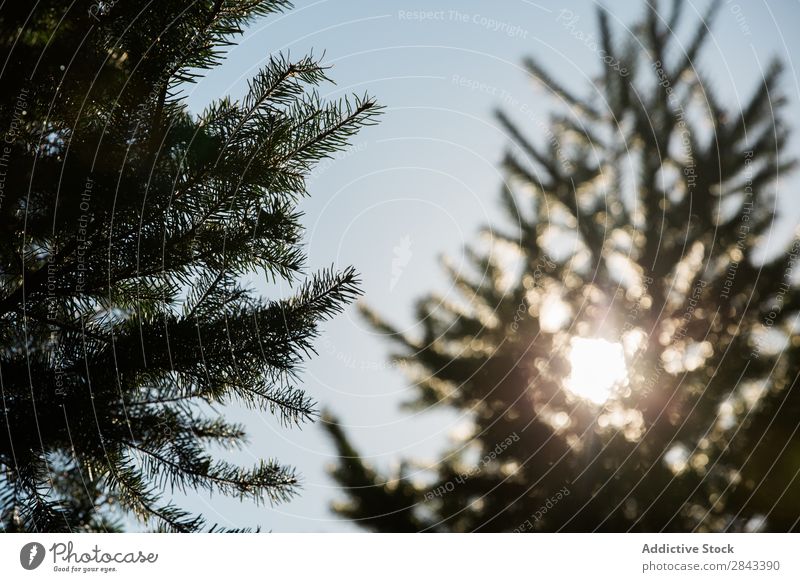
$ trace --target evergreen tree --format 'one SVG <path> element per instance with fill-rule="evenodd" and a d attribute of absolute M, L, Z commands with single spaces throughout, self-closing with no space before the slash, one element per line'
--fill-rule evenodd
<path fill-rule="evenodd" d="M 35 3 L 5 3 L 0 10 L 2 157 L 0 161 L 0 468 L 0 522 L 6 531 L 78 531 L 118 529 L 126 516 L 135 516 L 146 527 L 183 532 L 206 528 L 205 520 L 174 503 L 173 493 L 203 490 L 257 502 L 281 502 L 294 494 L 299 481 L 292 468 L 269 458 L 243 469 L 211 451 L 240 446 L 247 439 L 244 428 L 225 419 L 224 408 L 228 404 L 269 411 L 289 426 L 315 417 L 314 403 L 296 382 L 297 367 L 310 354 L 319 323 L 337 312 L 358 294 L 358 277 L 352 268 L 306 274 L 297 202 L 305 193 L 305 178 L 315 163 L 341 149 L 358 129 L 373 122 L 378 109 L 370 97 L 324 102 L 314 88 L 328 81 L 326 69 L 317 58 L 270 57 L 241 100 L 218 99 L 197 116 L 188 112 L 181 89 L 221 61 L 224 51 L 247 23 L 290 6 L 284 0 L 219 0 L 136 2 L 131 0 L 59 2 L 48 0 Z M 268 300 L 242 281 L 252 272 L 295 285 L 290 297 Z"/>
<path fill-rule="evenodd" d="M 465 273 L 446 267 L 459 299 L 430 294 L 418 302 L 415 315 L 423 330 L 419 337 L 404 334 L 367 309 L 369 321 L 397 343 L 396 358 L 411 375 L 417 408 L 448 407 L 471 421 L 469 435 L 456 439 L 435 464 L 404 460 L 399 471 L 386 475 L 365 463 L 332 417 L 328 427 L 341 457 L 333 476 L 345 488 L 347 499 L 334 508 L 368 529 L 383 531 L 787 531 L 800 529 L 800 441 L 796 437 L 800 415 L 800 341 L 794 323 L 800 303 L 797 279 L 798 239 L 760 260 L 758 241 L 767 240 L 774 218 L 774 181 L 795 164 L 784 151 L 788 133 L 782 114 L 784 99 L 777 88 L 781 69 L 777 61 L 765 70 L 762 82 L 742 108 L 725 106 L 696 64 L 718 2 L 681 42 L 674 33 L 684 4 L 676 0 L 667 16 L 651 4 L 626 39 L 612 33 L 607 13 L 599 9 L 599 49 L 604 71 L 595 81 L 595 98 L 580 99 L 529 58 L 525 63 L 531 77 L 545 85 L 569 110 L 553 113 L 549 133 L 530 137 L 501 112 L 497 118 L 513 142 L 505 158 L 508 181 L 501 194 L 508 225 L 487 231 L 492 244 L 468 248 L 472 269 Z M 626 364 L 615 376 L 614 359 Z"/>

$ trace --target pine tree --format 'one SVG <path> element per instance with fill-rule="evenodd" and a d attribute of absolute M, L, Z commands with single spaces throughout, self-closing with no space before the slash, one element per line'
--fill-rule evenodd
<path fill-rule="evenodd" d="M 785 100 L 778 87 L 781 65 L 773 62 L 744 107 L 725 106 L 697 62 L 719 3 L 714 4 L 683 41 L 674 33 L 684 4 L 676 0 L 667 16 L 651 3 L 626 39 L 612 32 L 607 12 L 598 10 L 598 50 L 604 71 L 595 81 L 595 98 L 581 99 L 530 58 L 526 70 L 567 106 L 553 113 L 548 132 L 519 128 L 502 112 L 497 118 L 513 142 L 504 160 L 508 178 L 501 195 L 508 224 L 485 230 L 491 244 L 469 246 L 469 273 L 445 265 L 459 298 L 429 294 L 418 302 L 415 315 L 423 330 L 419 337 L 404 334 L 367 309 L 368 320 L 397 343 L 395 358 L 411 376 L 417 408 L 448 407 L 472 423 L 434 463 L 405 460 L 389 475 L 365 463 L 333 417 L 328 426 L 341 458 L 333 474 L 348 496 L 334 509 L 367 528 L 382 531 L 787 531 L 800 529 L 800 442 L 796 437 L 800 415 L 800 342 L 794 322 L 800 303 L 795 269 L 800 245 L 798 238 L 761 259 L 759 242 L 767 239 L 774 219 L 775 180 L 794 165 L 785 151 L 788 131 L 782 113 Z M 626 371 L 613 380 L 610 398 L 582 398 L 575 370 L 593 361 L 592 375 L 607 375 L 613 354 L 624 354 Z"/>
<path fill-rule="evenodd" d="M 273 413 L 287 426 L 311 420 L 316 414 L 314 401 L 297 384 L 297 367 L 311 354 L 319 323 L 338 312 L 360 292 L 353 268 L 306 273 L 298 201 L 305 193 L 305 179 L 316 162 L 341 149 L 358 129 L 373 122 L 379 107 L 367 96 L 337 101 L 322 101 L 315 88 L 329 81 L 326 67 L 313 54 L 299 59 L 273 55 L 251 82 L 243 99 L 219 98 L 197 116 L 189 112 L 183 98 L 185 86 L 222 61 L 225 49 L 250 21 L 290 7 L 284 0 L 208 0 L 143 4 L 129 0 L 4 4 L 0 12 L 0 59 L 2 66 L 0 189 L 0 468 L 0 522 L 6 531 L 84 531 L 118 529 L 132 516 L 145 527 L 182 532 L 209 528 L 203 518 L 174 503 L 174 493 L 201 491 L 238 497 L 251 503 L 284 501 L 296 493 L 299 478 L 291 467 L 269 458 L 243 469 L 213 451 L 236 448 L 246 441 L 245 427 L 226 420 L 225 405 L 244 406 Z M 250 273 L 294 285 L 291 296 L 268 300 L 244 281 Z"/>

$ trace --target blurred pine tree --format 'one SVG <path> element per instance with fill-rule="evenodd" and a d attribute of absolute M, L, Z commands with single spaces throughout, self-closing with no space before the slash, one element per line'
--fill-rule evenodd
<path fill-rule="evenodd" d="M 606 12 L 599 10 L 598 52 L 606 65 L 591 99 L 580 99 L 557 82 L 533 58 L 526 61 L 527 70 L 569 108 L 568 114 L 554 114 L 547 135 L 531 140 L 501 112 L 497 118 L 514 143 L 505 158 L 508 180 L 501 199 L 509 220 L 505 228 L 488 228 L 489 248 L 469 247 L 472 274 L 447 269 L 459 298 L 426 295 L 418 304 L 415 316 L 424 330 L 419 338 L 405 335 L 367 309 L 372 324 L 399 344 L 396 357 L 411 373 L 418 408 L 446 406 L 471 421 L 470 430 L 434 463 L 402 462 L 400 472 L 385 476 L 365 463 L 332 417 L 327 425 L 341 456 L 334 474 L 348 498 L 334 508 L 364 527 L 380 531 L 684 531 L 797 530 L 800 517 L 800 441 L 796 437 L 800 415 L 800 344 L 795 321 L 800 302 L 797 280 L 798 239 L 761 265 L 755 245 L 766 237 L 774 221 L 774 180 L 795 165 L 785 151 L 788 129 L 780 116 L 785 101 L 777 87 L 781 66 L 776 62 L 767 68 L 760 87 L 742 109 L 726 109 L 695 65 L 718 2 L 682 43 L 674 34 L 684 4 L 678 0 L 665 18 L 650 1 L 644 17 L 623 41 L 611 33 Z"/>

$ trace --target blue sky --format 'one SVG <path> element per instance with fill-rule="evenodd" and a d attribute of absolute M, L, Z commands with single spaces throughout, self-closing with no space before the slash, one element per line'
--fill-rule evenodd
<path fill-rule="evenodd" d="M 449 293 L 449 283 L 440 268 L 441 256 L 448 256 L 457 269 L 463 262 L 463 245 L 475 242 L 479 226 L 498 223 L 497 195 L 503 179 L 498 164 L 508 140 L 491 113 L 499 106 L 532 137 L 542 143 L 547 114 L 558 105 L 546 90 L 533 84 L 520 65 L 529 54 L 545 64 L 557 79 L 580 94 L 591 90 L 591 79 L 602 71 L 598 55 L 576 33 L 596 35 L 594 2 L 465 1 L 383 2 L 318 0 L 296 2 L 294 10 L 255 22 L 230 50 L 223 64 L 187 90 L 187 104 L 195 112 L 222 95 L 243 96 L 247 81 L 274 53 L 324 54 L 336 84 L 320 88 L 325 99 L 367 91 L 387 107 L 380 124 L 357 135 L 350 149 L 316 169 L 309 182 L 310 197 L 302 202 L 310 269 L 354 264 L 364 278 L 365 302 L 403 329 L 413 332 L 413 300 L 429 290 Z M 321 405 L 340 416 L 363 453 L 376 465 L 389 468 L 401 455 L 433 459 L 460 420 L 441 411 L 411 412 L 398 407 L 412 395 L 405 377 L 388 363 L 389 343 L 371 331 L 353 308 L 326 325 L 317 346 L 320 355 L 307 363 L 302 378 L 306 389 Z M 333 462 L 333 450 L 319 425 L 287 430 L 267 415 L 236 411 L 235 418 L 248 424 L 252 442 L 236 459 L 249 465 L 256 458 L 273 457 L 296 466 L 304 478 L 304 490 L 295 501 L 276 507 L 257 507 L 222 498 L 193 498 L 188 504 L 221 525 L 258 525 L 272 531 L 356 531 L 329 511 L 330 502 L 340 496 L 324 469 Z M 788 66 L 784 88 L 790 102 L 789 119 L 800 119 L 800 90 L 795 69 L 800 63 L 800 41 L 794 29 L 800 20 L 800 3 L 795 0 L 739 2 L 723 2 L 710 43 L 698 66 L 729 106 L 750 96 L 772 56 L 780 56 Z M 776 225 L 776 235 L 784 238 L 798 217 L 798 206 L 787 203 L 800 184 L 795 176 L 780 183 L 778 203 L 787 216 Z M 605 2 L 618 34 L 644 11 L 639 2 L 619 0 Z M 697 23 L 708 2 L 686 1 L 684 23 Z M 570 10 L 573 20 L 569 28 L 562 10 Z M 676 32 L 685 39 L 686 25 Z M 796 137 L 791 149 L 798 152 Z"/>

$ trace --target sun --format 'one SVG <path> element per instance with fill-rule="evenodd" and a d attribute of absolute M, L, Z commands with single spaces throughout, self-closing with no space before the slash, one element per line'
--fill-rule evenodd
<path fill-rule="evenodd" d="M 576 337 L 571 339 L 568 357 L 571 367 L 571 373 L 566 382 L 567 389 L 574 394 L 596 404 L 604 404 L 612 395 L 616 386 L 627 379 L 627 371 L 623 347 L 621 343 L 613 343 L 603 339 L 593 339 Z"/>

